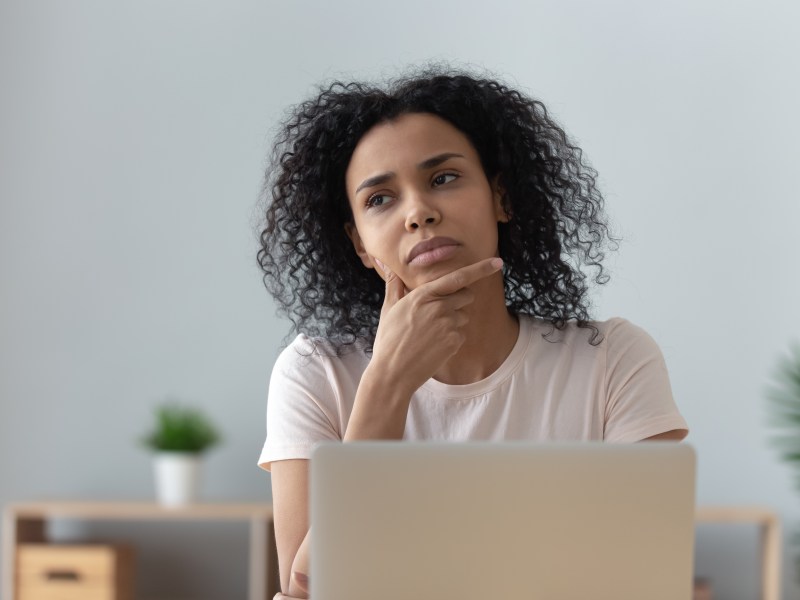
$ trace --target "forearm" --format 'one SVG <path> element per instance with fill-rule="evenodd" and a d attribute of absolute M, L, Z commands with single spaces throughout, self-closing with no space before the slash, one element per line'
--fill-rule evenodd
<path fill-rule="evenodd" d="M 309 529 L 297 551 L 290 570 L 288 585 L 282 587 L 291 598 L 308 598 L 308 587 L 310 540 L 311 530 Z"/>
<path fill-rule="evenodd" d="M 376 364 L 372 363 L 364 372 L 356 394 L 354 405 L 344 437 L 344 441 L 369 440 L 392 440 L 402 439 L 405 427 L 409 404 L 414 390 L 410 390 L 401 383 L 400 378 L 391 377 Z"/>
<path fill-rule="evenodd" d="M 402 439 L 411 393 L 387 376 L 379 378 L 376 374 L 382 370 L 378 364 L 372 370 L 368 368 L 363 375 L 357 391 L 353 410 L 344 437 L 344 441 L 351 441 L 377 439 Z M 297 550 L 292 561 L 288 579 L 282 586 L 289 598 L 308 598 L 308 572 L 311 529 L 309 529 Z"/>

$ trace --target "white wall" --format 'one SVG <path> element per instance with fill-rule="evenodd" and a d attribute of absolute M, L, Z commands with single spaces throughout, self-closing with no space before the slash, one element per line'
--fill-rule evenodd
<path fill-rule="evenodd" d="M 757 504 L 776 508 L 793 529 L 800 517 L 788 470 L 768 447 L 763 392 L 776 357 L 800 334 L 797 232 L 800 204 L 795 184 L 800 97 L 800 5 L 791 0 L 636 2 L 407 1 L 263 2 L 4 0 L 0 10 L 0 503 L 44 497 L 150 498 L 152 491 L 149 456 L 135 441 L 148 425 L 153 404 L 170 394 L 203 406 L 222 426 L 227 442 L 209 456 L 206 496 L 214 499 L 269 500 L 269 479 L 254 466 L 262 440 L 266 381 L 288 324 L 276 318 L 255 265 L 254 210 L 272 129 L 287 105 L 304 99 L 316 83 L 332 77 L 376 77 L 420 60 L 447 59 L 488 69 L 542 99 L 578 141 L 600 173 L 610 213 L 626 241 L 612 265 L 615 277 L 598 298 L 598 317 L 623 315 L 651 331 L 666 355 L 678 403 L 690 423 L 699 458 L 698 497 L 702 504 Z M 199 599 L 244 597 L 244 534 L 229 527 L 207 530 L 89 529 L 88 534 L 136 537 L 149 553 L 140 588 Z M 714 575 L 718 596 L 738 600 L 755 594 L 754 533 L 709 531 L 699 543 L 700 566 Z M 796 595 L 787 559 L 786 596 Z"/>

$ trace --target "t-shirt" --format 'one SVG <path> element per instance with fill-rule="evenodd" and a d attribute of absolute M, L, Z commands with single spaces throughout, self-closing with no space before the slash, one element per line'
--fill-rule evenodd
<path fill-rule="evenodd" d="M 450 385 L 430 378 L 411 397 L 403 440 L 470 441 L 493 440 L 634 442 L 668 431 L 689 430 L 673 399 L 665 362 L 656 342 L 642 329 L 621 317 L 594 323 L 603 338 L 598 345 L 589 345 L 592 331 L 569 321 L 563 330 L 555 329 L 545 320 L 519 314 L 519 336 L 511 352 L 498 369 L 483 380 L 463 385 Z M 288 459 L 308 459 L 318 442 L 342 440 L 352 411 L 358 384 L 371 357 L 361 348 L 353 348 L 338 357 L 321 349 L 309 338 L 301 333 L 279 356 L 271 376 L 267 409 L 267 436 L 258 464 L 269 471 L 270 462 Z"/>

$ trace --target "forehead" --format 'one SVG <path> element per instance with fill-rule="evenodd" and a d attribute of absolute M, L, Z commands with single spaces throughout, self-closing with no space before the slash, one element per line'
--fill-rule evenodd
<path fill-rule="evenodd" d="M 403 114 L 395 119 L 377 124 L 360 139 L 352 155 L 346 174 L 347 189 L 352 191 L 364 178 L 385 172 L 395 172 L 400 168 L 414 166 L 426 158 L 447 152 L 459 153 L 472 160 L 478 160 L 478 155 L 466 135 L 442 118 L 426 113 Z"/>

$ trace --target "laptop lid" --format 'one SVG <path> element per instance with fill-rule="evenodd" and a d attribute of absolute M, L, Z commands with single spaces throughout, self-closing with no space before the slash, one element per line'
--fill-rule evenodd
<path fill-rule="evenodd" d="M 692 592 L 695 496 L 695 454 L 690 445 L 658 442 L 624 445 L 593 443 L 565 444 L 362 442 L 319 446 L 311 461 L 311 597 L 315 600 L 370 600 L 523 598 L 533 600 L 690 600 Z"/>

